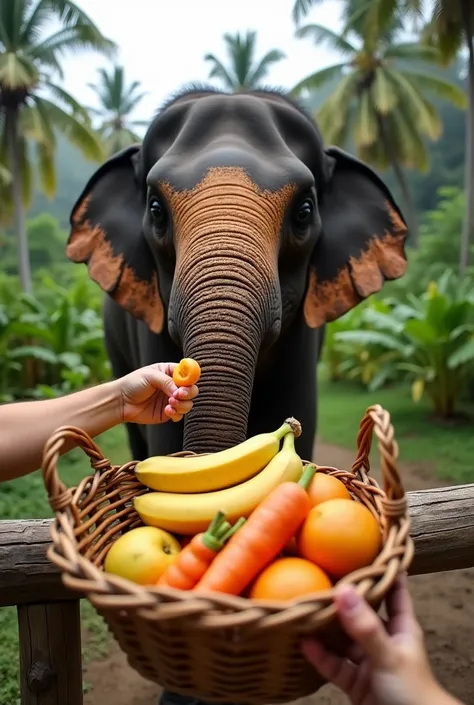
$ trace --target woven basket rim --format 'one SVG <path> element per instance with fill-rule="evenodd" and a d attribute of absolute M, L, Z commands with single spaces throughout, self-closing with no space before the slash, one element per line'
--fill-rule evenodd
<path fill-rule="evenodd" d="M 61 427 L 54 432 L 46 445 L 43 460 L 43 476 L 49 500 L 55 514 L 51 529 L 52 544 L 47 551 L 48 559 L 60 569 L 63 583 L 68 587 L 84 594 L 97 607 L 105 609 L 120 609 L 120 598 L 124 598 L 122 609 L 132 607 L 145 617 L 158 608 L 164 620 L 207 614 L 197 622 L 197 628 L 222 628 L 222 617 L 231 626 L 249 627 L 264 616 L 268 627 L 281 621 L 279 617 L 291 614 L 291 621 L 300 622 L 317 613 L 324 614 L 325 622 L 335 616 L 334 597 L 339 586 L 346 583 L 354 585 L 361 596 L 371 602 L 386 593 L 398 573 L 407 570 L 413 558 L 414 546 L 410 534 L 410 520 L 405 492 L 397 468 L 398 450 L 388 412 L 378 404 L 368 408 L 361 422 L 357 441 L 358 453 L 350 471 L 303 460 L 304 465 L 316 465 L 317 470 L 344 478 L 354 494 L 363 489 L 378 497 L 382 512 L 376 509 L 380 526 L 385 528 L 381 550 L 372 565 L 352 572 L 337 581 L 331 589 L 289 600 L 253 600 L 247 597 L 225 593 L 188 591 L 167 587 L 143 586 L 104 571 L 79 552 L 75 531 L 73 496 L 77 500 L 80 495 L 80 488 L 90 482 L 98 486 L 104 477 L 125 471 L 131 474 L 138 461 L 131 460 L 123 465 L 111 464 L 102 454 L 101 450 L 84 431 L 75 427 Z M 85 477 L 78 486 L 68 489 L 60 482 L 57 472 L 57 464 L 61 447 L 66 439 L 72 437 L 89 457 L 95 474 Z M 385 489 L 369 474 L 372 431 L 377 434 Z M 207 455 L 181 451 L 170 455 Z M 380 580 L 382 587 L 374 589 L 373 580 Z M 400 546 L 394 548 L 398 538 Z"/>

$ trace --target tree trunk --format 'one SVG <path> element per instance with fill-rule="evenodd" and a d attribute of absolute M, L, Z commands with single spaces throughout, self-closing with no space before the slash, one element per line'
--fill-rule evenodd
<path fill-rule="evenodd" d="M 416 210 L 413 201 L 405 174 L 402 168 L 395 157 L 392 157 L 392 166 L 396 178 L 400 186 L 407 213 L 406 217 L 409 233 L 409 240 L 414 248 L 418 248 L 419 243 L 418 238 L 418 226 Z"/>
<path fill-rule="evenodd" d="M 396 178 L 399 184 L 406 209 L 406 218 L 409 235 L 409 242 L 415 249 L 418 248 L 418 227 L 416 211 L 405 174 L 392 148 L 383 117 L 381 115 L 377 115 L 380 132 L 384 147 L 392 166 Z"/>
<path fill-rule="evenodd" d="M 465 186 L 466 206 L 465 210 L 461 243 L 460 260 L 460 273 L 464 274 L 469 262 L 469 249 L 473 240 L 474 220 L 474 61 L 473 28 L 471 24 L 470 9 L 467 2 L 461 3 L 464 28 L 468 50 L 468 100 L 469 104 L 466 121 L 465 180 Z"/>
<path fill-rule="evenodd" d="M 25 292 L 30 293 L 32 288 L 29 253 L 23 206 L 22 197 L 22 180 L 20 164 L 19 143 L 18 124 L 19 116 L 18 107 L 7 108 L 6 119 L 6 127 L 7 141 L 9 152 L 9 164 L 12 176 L 12 193 L 14 212 L 14 225 L 17 241 L 18 261 L 18 265 L 21 287 Z"/>

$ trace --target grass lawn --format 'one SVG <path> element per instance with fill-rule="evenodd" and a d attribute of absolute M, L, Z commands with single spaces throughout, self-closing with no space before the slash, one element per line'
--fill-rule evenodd
<path fill-rule="evenodd" d="M 48 503 L 41 473 L 37 471 L 31 475 L 0 485 L 0 519 L 41 518 L 52 518 L 52 512 Z M 0 608 L 0 704 L 18 705 L 20 696 L 18 683 L 19 663 L 19 650 L 17 626 L 16 607 Z M 80 602 L 83 629 L 87 636 L 83 645 L 83 662 L 106 654 L 111 637 L 105 624 L 88 602 L 84 600 Z M 104 454 L 116 463 L 125 463 L 130 457 L 124 428 L 116 428 L 95 439 Z M 88 461 L 81 450 L 76 449 L 60 460 L 60 477 L 69 486 L 76 485 L 79 479 L 90 472 Z"/>
<path fill-rule="evenodd" d="M 465 483 L 474 482 L 474 429 L 472 423 L 456 426 L 442 425 L 430 419 L 431 413 L 428 401 L 424 400 L 417 405 L 412 402 L 409 389 L 403 388 L 380 390 L 372 394 L 347 383 L 330 384 L 321 375 L 319 386 L 318 433 L 320 439 L 328 443 L 354 449 L 360 422 L 368 406 L 378 403 L 389 411 L 399 446 L 399 457 L 401 462 L 424 461 L 432 465 L 434 473 L 440 478 L 456 483 Z M 372 453 L 379 453 L 374 442 Z"/>
<path fill-rule="evenodd" d="M 354 449 L 360 421 L 367 407 L 378 402 L 390 412 L 399 444 L 401 461 L 428 461 L 438 476 L 456 482 L 474 482 L 474 435 L 472 425 L 453 427 L 441 426 L 430 420 L 430 409 L 426 400 L 418 405 L 412 403 L 409 391 L 403 388 L 369 393 L 347 384 L 330 384 L 321 376 L 319 384 L 319 437 L 326 442 Z M 0 486 L 0 519 L 39 518 L 52 516 L 41 475 L 37 473 Z M 18 675 L 18 644 L 16 614 L 15 608 L 1 608 L 0 614 L 0 703 L 12 705 L 19 702 Z M 82 601 L 82 622 L 87 637 L 83 649 L 84 661 L 106 654 L 110 637 L 102 620 L 87 602 Z M 99 446 L 113 462 L 124 463 L 129 455 L 124 428 L 115 428 L 97 439 Z M 78 479 L 91 470 L 81 450 L 74 450 L 60 461 L 60 476 L 68 486 L 77 484 Z"/>

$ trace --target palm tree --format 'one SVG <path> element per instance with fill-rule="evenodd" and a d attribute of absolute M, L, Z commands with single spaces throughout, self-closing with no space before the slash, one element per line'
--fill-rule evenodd
<path fill-rule="evenodd" d="M 298 37 L 312 37 L 315 43 L 326 43 L 341 54 L 342 61 L 319 71 L 303 79 L 292 89 L 295 96 L 306 90 L 315 90 L 328 81 L 339 80 L 336 90 L 320 107 L 317 117 L 322 131 L 327 141 L 344 146 L 351 140 L 359 157 L 381 169 L 393 168 L 404 198 L 413 244 L 417 244 L 416 214 L 403 168 L 416 168 L 426 172 L 428 165 L 428 155 L 423 137 L 437 140 L 442 133 L 442 123 L 427 95 L 433 93 L 461 107 L 465 106 L 465 95 L 457 86 L 421 68 L 425 63 L 440 63 L 439 50 L 416 42 L 396 42 L 401 22 L 390 19 L 384 26 L 378 25 L 376 31 L 366 32 L 364 22 L 352 22 L 339 34 L 319 25 L 313 24 L 301 27 L 296 32 Z"/>
<path fill-rule="evenodd" d="M 245 90 L 251 90 L 259 87 L 262 81 L 267 75 L 271 64 L 278 62 L 285 58 L 285 54 L 277 49 L 270 50 L 257 62 L 255 57 L 256 43 L 256 31 L 247 31 L 242 37 L 239 31 L 236 35 L 224 34 L 224 39 L 226 46 L 228 62 L 228 68 L 213 54 L 208 54 L 204 57 L 205 61 L 210 62 L 212 66 L 208 78 L 217 78 L 221 80 L 225 88 L 233 92 L 237 92 Z"/>
<path fill-rule="evenodd" d="M 64 133 L 70 141 L 80 148 L 86 157 L 97 160 L 102 158 L 101 146 L 91 127 L 86 110 L 67 92 L 53 80 L 55 76 L 63 79 L 59 58 L 66 52 L 93 49 L 111 55 L 116 46 L 103 36 L 87 15 L 72 0 L 0 0 L 0 127 L 1 145 L 0 162 L 6 164 L 11 173 L 13 216 L 18 245 L 20 281 L 24 290 L 31 291 L 31 276 L 23 207 L 30 202 L 32 187 L 32 169 L 28 150 L 30 143 L 36 145 L 36 160 L 43 191 L 50 197 L 54 194 L 56 185 L 54 162 L 55 146 L 55 130 Z M 45 29 L 53 18 L 60 23 L 60 28 L 52 34 L 46 34 Z"/>
<path fill-rule="evenodd" d="M 127 86 L 124 79 L 124 69 L 120 66 L 113 66 L 109 73 L 102 67 L 98 72 L 99 79 L 97 84 L 87 84 L 97 94 L 100 104 L 100 109 L 89 108 L 89 112 L 100 117 L 102 122 L 99 129 L 107 156 L 113 154 L 130 145 L 141 141 L 140 137 L 135 133 L 133 128 L 147 126 L 149 122 L 129 119 L 131 114 L 146 94 L 146 92 L 139 91 L 140 81 L 135 81 Z"/>
<path fill-rule="evenodd" d="M 468 106 L 466 132 L 465 189 L 466 195 L 466 203 L 461 244 L 460 261 L 460 272 L 464 272 L 469 262 L 470 245 L 474 240 L 474 3 L 470 0 L 434 0 L 430 18 L 423 33 L 428 46 L 438 46 L 444 65 L 448 64 L 455 58 L 462 47 L 467 47 L 468 81 Z M 423 10 L 424 4 L 423 0 L 345 0 L 347 4 L 358 2 L 361 14 L 365 14 L 366 25 L 369 31 L 376 31 L 377 26 L 384 25 L 389 18 L 402 17 L 413 20 L 419 25 L 424 19 Z M 293 11 L 293 19 L 297 24 L 319 0 L 295 0 Z"/>
<path fill-rule="evenodd" d="M 463 45 L 467 46 L 468 86 L 468 111 L 466 129 L 466 146 L 465 177 L 466 207 L 461 241 L 460 262 L 460 272 L 464 273 L 469 263 L 469 256 L 470 246 L 474 239 L 474 6 L 470 0 L 460 0 L 447 2 L 447 0 L 436 0 L 432 18 L 427 29 L 427 33 L 430 40 L 438 45 L 444 58 L 448 62 L 455 58 Z"/>

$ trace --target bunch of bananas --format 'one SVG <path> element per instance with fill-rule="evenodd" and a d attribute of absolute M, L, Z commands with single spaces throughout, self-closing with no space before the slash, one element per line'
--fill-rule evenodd
<path fill-rule="evenodd" d="M 290 417 L 280 428 L 273 432 L 256 435 L 233 447 L 213 454 L 192 457 L 153 456 L 137 464 L 135 470 L 137 478 L 146 486 L 154 491 L 135 498 L 134 507 L 145 524 L 183 535 L 193 535 L 205 530 L 218 510 L 224 512 L 228 521 L 232 522 L 241 517 L 248 517 L 259 503 L 281 482 L 300 480 L 303 470 L 302 460 L 295 451 L 294 440 L 302 432 L 299 422 Z M 283 437 L 283 443 L 280 450 L 280 443 Z"/>

